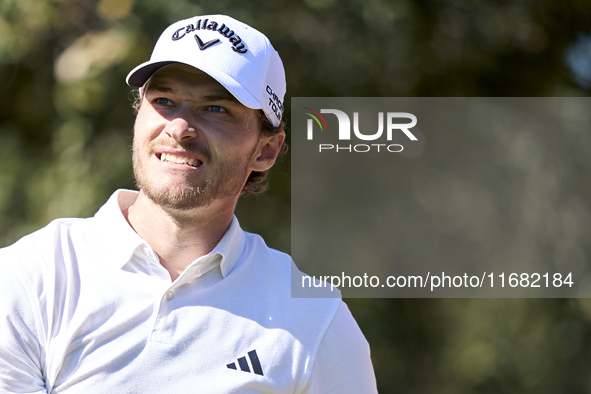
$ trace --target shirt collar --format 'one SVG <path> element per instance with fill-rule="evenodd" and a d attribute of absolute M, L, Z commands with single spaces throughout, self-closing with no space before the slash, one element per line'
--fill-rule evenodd
<path fill-rule="evenodd" d="M 97 226 L 97 236 L 102 244 L 102 251 L 108 256 L 108 261 L 121 268 L 131 259 L 136 250 L 142 246 L 146 245 L 145 241 L 132 229 L 123 215 L 122 211 L 128 208 L 135 202 L 138 192 L 120 189 L 114 192 L 109 199 L 99 210 L 94 216 Z"/>
<path fill-rule="evenodd" d="M 217 253 L 219 253 L 222 257 L 220 265 L 222 276 L 225 277 L 230 273 L 235 266 L 243 252 L 246 242 L 246 237 L 244 232 L 241 228 L 235 215 L 234 214 L 230 226 L 220 241 L 212 251 L 210 255 Z"/>
<path fill-rule="evenodd" d="M 119 189 L 108 200 L 95 215 L 98 226 L 98 238 L 104 243 L 103 250 L 111 262 L 120 268 L 127 264 L 138 249 L 148 245 L 131 227 L 121 212 L 127 209 L 137 200 L 138 192 L 129 190 Z M 240 258 L 246 243 L 246 237 L 238 222 L 237 217 L 233 216 L 230 226 L 220 241 L 209 254 L 198 259 L 202 261 L 206 256 L 221 255 L 220 268 L 222 276 L 226 277 L 232 270 Z"/>

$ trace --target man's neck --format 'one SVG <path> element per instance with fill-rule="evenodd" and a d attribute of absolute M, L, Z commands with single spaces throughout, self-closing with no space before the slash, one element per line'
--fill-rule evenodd
<path fill-rule="evenodd" d="M 123 213 L 131 227 L 152 247 L 159 257 L 161 265 L 168 270 L 173 281 L 196 259 L 210 252 L 219 242 L 229 227 L 232 219 L 236 201 L 217 201 L 208 206 L 196 208 L 188 211 L 171 211 L 157 205 L 140 192 L 135 202 Z"/>

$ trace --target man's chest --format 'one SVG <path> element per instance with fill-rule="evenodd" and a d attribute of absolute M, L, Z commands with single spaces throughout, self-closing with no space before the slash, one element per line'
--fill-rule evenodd
<path fill-rule="evenodd" d="M 195 291 L 196 283 L 175 287 L 136 276 L 132 280 L 146 280 L 143 286 L 117 279 L 96 277 L 92 284 L 85 283 L 76 300 L 61 300 L 62 315 L 55 322 L 59 327 L 54 330 L 49 346 L 46 376 L 54 393 L 81 393 L 100 392 L 143 393 L 196 393 L 259 392 L 278 393 L 295 392 L 304 378 L 308 356 L 300 341 L 292 335 L 276 312 L 257 299 L 252 299 L 243 294 L 225 295 L 226 289 L 206 280 L 202 283 L 205 290 Z M 259 303 L 260 308 L 252 308 Z"/>

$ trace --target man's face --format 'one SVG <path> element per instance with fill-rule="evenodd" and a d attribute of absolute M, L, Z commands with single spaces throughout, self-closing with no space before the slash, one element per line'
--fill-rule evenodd
<path fill-rule="evenodd" d="M 274 159 L 270 162 L 263 160 L 266 140 L 260 138 L 260 123 L 257 112 L 244 106 L 216 81 L 201 71 L 182 64 L 174 64 L 163 68 L 152 76 L 144 92 L 134 127 L 133 160 L 134 173 L 138 187 L 146 196 L 163 207 L 182 210 L 208 205 L 217 200 L 236 201 L 251 170 L 263 171 L 273 165 Z"/>

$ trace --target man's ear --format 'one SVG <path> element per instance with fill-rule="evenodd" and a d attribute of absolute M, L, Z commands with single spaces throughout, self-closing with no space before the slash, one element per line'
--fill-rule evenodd
<path fill-rule="evenodd" d="M 271 136 L 262 136 L 260 139 L 258 148 L 254 155 L 251 163 L 252 171 L 262 172 L 271 168 L 274 164 L 281 150 L 281 148 L 285 139 L 285 132 L 283 131 Z"/>

